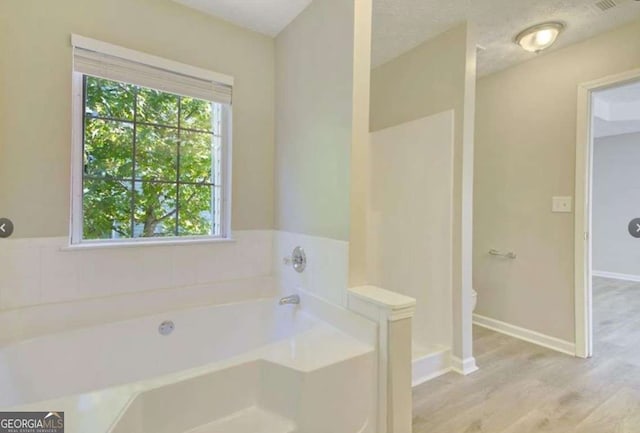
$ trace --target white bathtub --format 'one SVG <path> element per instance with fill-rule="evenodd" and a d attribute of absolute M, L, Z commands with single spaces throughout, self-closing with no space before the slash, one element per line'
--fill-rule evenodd
<path fill-rule="evenodd" d="M 375 346 L 349 335 L 312 316 L 296 305 L 278 306 L 275 298 L 179 311 L 39 337 L 0 348 L 0 409 L 47 410 L 64 410 L 68 433 L 130 433 L 235 432 L 254 431 L 252 426 L 259 425 L 264 432 L 338 433 L 375 432 Z M 173 321 L 176 329 L 168 336 L 159 335 L 158 326 L 164 319 Z"/>

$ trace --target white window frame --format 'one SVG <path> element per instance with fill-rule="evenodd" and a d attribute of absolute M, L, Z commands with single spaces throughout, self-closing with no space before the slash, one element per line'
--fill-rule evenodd
<path fill-rule="evenodd" d="M 72 69 L 72 128 L 70 232 L 69 247 L 73 248 L 156 245 L 229 241 L 233 240 L 231 224 L 232 158 L 232 104 L 222 104 L 221 171 L 222 170 L 220 235 L 179 236 L 156 238 L 136 238 L 92 240 L 83 240 L 83 140 L 84 103 L 83 96 L 83 74 Z M 114 45 L 77 35 L 71 35 L 72 47 L 79 47 L 185 75 L 213 81 L 233 87 L 233 77 Z"/>

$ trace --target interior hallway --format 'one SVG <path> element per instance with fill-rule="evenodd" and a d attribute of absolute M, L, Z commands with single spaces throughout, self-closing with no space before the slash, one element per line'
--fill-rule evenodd
<path fill-rule="evenodd" d="M 587 360 L 575 358 L 478 327 L 474 327 L 474 349 L 480 370 L 467 377 L 449 373 L 414 389 L 414 433 L 469 433 L 473 432 L 504 433 L 551 432 L 564 433 L 640 433 L 640 284 L 594 277 L 594 357 Z"/>

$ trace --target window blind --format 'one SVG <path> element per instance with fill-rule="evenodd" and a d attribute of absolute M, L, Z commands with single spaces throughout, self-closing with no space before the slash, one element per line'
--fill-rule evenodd
<path fill-rule="evenodd" d="M 74 63 L 74 71 L 81 73 L 111 80 L 124 82 L 167 92 L 230 105 L 232 101 L 232 87 L 226 84 L 188 75 L 104 53 L 76 46 L 73 51 Z"/>

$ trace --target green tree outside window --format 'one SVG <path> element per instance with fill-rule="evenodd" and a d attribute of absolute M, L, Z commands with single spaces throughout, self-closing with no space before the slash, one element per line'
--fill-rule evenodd
<path fill-rule="evenodd" d="M 220 104 L 85 75 L 84 79 L 83 190 L 83 239 L 90 240 L 125 238 L 218 235 L 220 231 L 219 205 L 221 192 L 220 178 L 221 154 L 220 121 L 222 108 Z"/>

